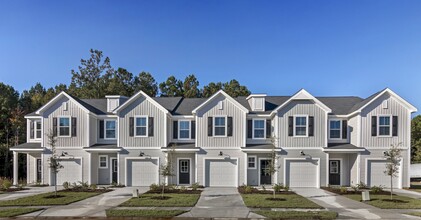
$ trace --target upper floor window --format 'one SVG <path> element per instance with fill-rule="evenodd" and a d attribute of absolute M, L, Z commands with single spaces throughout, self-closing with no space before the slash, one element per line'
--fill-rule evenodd
<path fill-rule="evenodd" d="M 70 136 L 70 118 L 68 117 L 60 117 L 59 120 L 59 129 L 58 129 L 59 131 L 58 136 Z"/>
<path fill-rule="evenodd" d="M 116 121 L 114 120 L 105 120 L 105 139 L 115 139 L 116 137 Z"/>
<path fill-rule="evenodd" d="M 294 136 L 307 136 L 307 116 L 294 116 L 294 132 Z"/>
<path fill-rule="evenodd" d="M 147 136 L 147 131 L 148 117 L 144 116 L 140 116 L 135 118 L 135 134 L 136 136 L 145 137 Z"/>
<path fill-rule="evenodd" d="M 218 117 L 214 117 L 214 136 L 226 136 L 226 117 L 222 116 L 216 116 Z"/>
<path fill-rule="evenodd" d="M 341 137 L 341 120 L 330 120 L 329 124 L 330 130 L 329 134 L 330 139 L 340 139 Z"/>
<path fill-rule="evenodd" d="M 379 123 L 379 127 L 378 125 L 379 132 L 379 136 L 390 136 L 391 120 L 391 116 L 380 116 L 378 117 Z"/>
<path fill-rule="evenodd" d="M 42 127 L 41 126 L 41 122 L 40 120 L 36 120 L 35 122 L 34 120 L 34 138 L 37 139 L 41 139 L 42 131 L 41 132 Z"/>
<path fill-rule="evenodd" d="M 265 137 L 265 120 L 263 119 L 253 119 L 253 139 L 264 139 Z"/>
<path fill-rule="evenodd" d="M 179 122 L 178 120 L 179 126 L 179 136 L 178 134 L 179 139 L 191 139 L 190 134 L 191 134 L 190 129 L 190 121 L 188 120 L 180 120 Z"/>

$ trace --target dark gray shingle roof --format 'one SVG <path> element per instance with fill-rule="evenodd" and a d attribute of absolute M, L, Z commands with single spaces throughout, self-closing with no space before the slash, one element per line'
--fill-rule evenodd
<path fill-rule="evenodd" d="M 12 148 L 30 149 L 42 149 L 41 144 L 42 143 L 24 143 L 13 147 Z"/>

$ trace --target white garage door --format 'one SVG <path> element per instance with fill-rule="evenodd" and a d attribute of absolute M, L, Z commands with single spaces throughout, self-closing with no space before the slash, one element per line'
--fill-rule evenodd
<path fill-rule="evenodd" d="M 57 174 L 57 185 L 62 185 L 64 182 L 77 183 L 82 180 L 82 168 L 81 159 L 64 159 L 59 162 L 63 167 Z"/>
<path fill-rule="evenodd" d="M 152 184 L 159 184 L 159 175 L 158 160 L 156 159 L 129 159 L 131 160 L 127 160 L 127 186 L 149 186 Z"/>
<path fill-rule="evenodd" d="M 317 173 L 318 165 L 318 161 L 316 160 L 287 160 L 286 165 L 286 185 L 289 185 L 291 187 L 318 187 L 318 171 Z"/>
<path fill-rule="evenodd" d="M 223 160 L 205 160 L 205 186 L 220 187 L 237 187 L 237 170 L 238 172 L 237 164 L 237 160 L 233 159 L 225 159 Z"/>
<path fill-rule="evenodd" d="M 386 162 L 383 160 L 367 160 L 367 176 L 368 180 L 367 181 L 367 185 L 371 187 L 374 186 L 379 186 L 381 185 L 390 188 L 390 176 L 386 175 L 384 172 L 386 169 Z M 399 179 L 399 175 L 398 173 L 398 177 L 394 177 L 393 180 L 393 185 L 394 187 L 398 187 Z"/>

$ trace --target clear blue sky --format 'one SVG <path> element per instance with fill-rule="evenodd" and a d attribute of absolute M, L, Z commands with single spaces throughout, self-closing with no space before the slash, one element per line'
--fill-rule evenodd
<path fill-rule="evenodd" d="M 172 74 L 181 79 L 192 73 L 196 75 L 202 86 L 212 81 L 227 81 L 234 78 L 247 85 L 252 92 L 273 95 L 291 95 L 301 88 L 305 88 L 315 96 L 350 95 L 365 97 L 388 86 L 421 110 L 421 1 L 296 1 L 244 1 L 196 0 L 185 1 L 0 1 L 0 81 L 11 85 L 21 92 L 39 82 L 48 87 L 61 83 L 70 84 L 70 69 L 76 69 L 82 58 L 88 58 L 90 48 L 102 50 L 110 58 L 113 67 L 123 67 L 136 74 L 142 71 L 151 72 L 159 83 Z"/>

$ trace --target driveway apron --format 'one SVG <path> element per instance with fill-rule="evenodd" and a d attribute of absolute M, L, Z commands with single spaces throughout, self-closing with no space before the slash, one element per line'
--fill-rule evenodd
<path fill-rule="evenodd" d="M 125 187 L 123 188 L 117 188 L 112 191 L 77 202 L 68 205 L 60 206 L 53 206 L 45 210 L 38 212 L 28 214 L 23 216 L 27 217 L 32 216 L 37 216 L 48 217 L 57 216 L 68 217 L 72 216 L 99 217 L 105 217 L 106 215 L 105 210 L 115 207 L 131 198 L 132 196 L 133 189 L 139 189 L 139 193 L 143 193 L 150 189 L 147 187 Z"/>
<path fill-rule="evenodd" d="M 210 188 L 205 188 L 200 197 L 195 207 L 192 208 L 191 211 L 178 217 L 190 217 L 213 218 L 245 218 L 250 217 L 257 218 L 262 217 L 250 212 L 250 209 L 246 207 L 243 201 L 241 196 L 238 192 L 237 188 L 232 188 L 212 187 Z"/>
<path fill-rule="evenodd" d="M 37 195 L 43 193 L 53 192 L 54 190 L 54 186 L 48 186 L 44 187 L 26 187 L 30 189 L 26 190 L 24 190 L 12 192 L 8 193 L 0 194 L 0 201 L 8 200 L 12 200 L 29 196 Z M 58 186 L 58 190 L 60 190 L 63 188 L 60 186 Z"/>
<path fill-rule="evenodd" d="M 293 191 L 302 196 L 309 199 L 319 205 L 331 211 L 339 212 L 339 219 L 400 219 L 413 218 L 406 215 L 403 215 L 390 210 L 377 208 L 366 204 L 349 199 L 343 196 L 338 195 L 321 189 L 313 188 L 294 188 Z"/>

